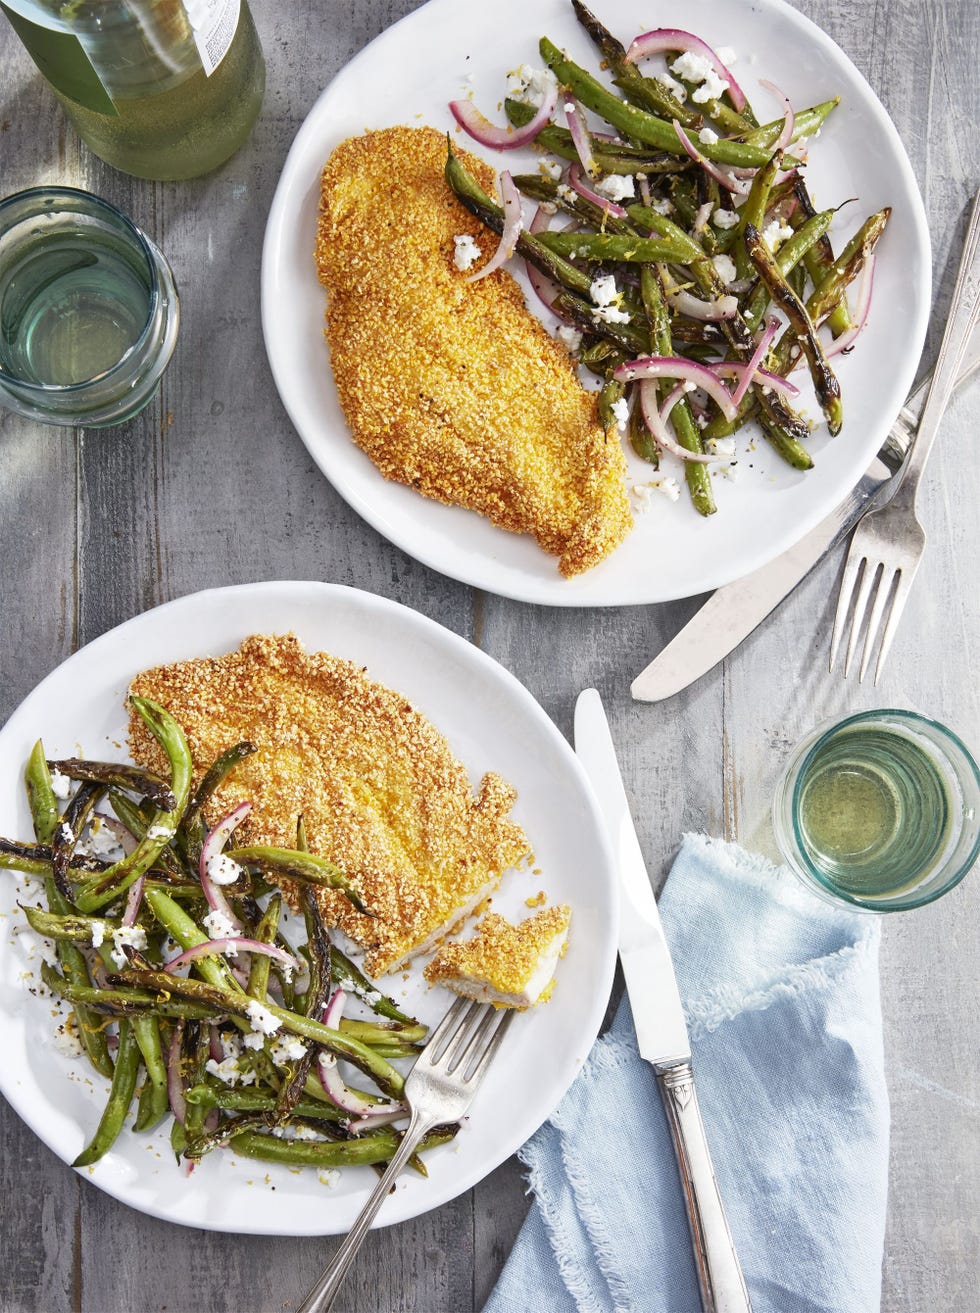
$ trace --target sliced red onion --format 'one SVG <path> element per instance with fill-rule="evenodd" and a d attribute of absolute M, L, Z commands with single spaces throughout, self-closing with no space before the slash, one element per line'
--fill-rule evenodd
<path fill-rule="evenodd" d="M 135 923 L 141 903 L 145 884 L 145 875 L 139 877 L 135 883 L 129 889 L 124 912 L 121 923 L 123 927 L 132 927 Z"/>
<path fill-rule="evenodd" d="M 556 84 L 549 86 L 544 95 L 541 106 L 527 124 L 519 129 L 509 125 L 502 128 L 495 125 L 489 120 L 468 100 L 458 100 L 449 103 L 449 109 L 460 126 L 481 145 L 502 150 L 515 149 L 530 143 L 549 121 L 558 102 L 558 89 Z"/>
<path fill-rule="evenodd" d="M 863 268 L 857 292 L 853 326 L 844 333 L 825 349 L 825 355 L 830 358 L 849 350 L 866 324 L 871 304 L 876 256 L 872 254 L 868 258 Z"/>
<path fill-rule="evenodd" d="M 657 384 L 655 379 L 647 378 L 641 381 L 639 386 L 640 404 L 644 420 L 659 447 L 687 462 L 696 463 L 707 463 L 716 458 L 706 454 L 690 452 L 679 444 L 671 433 L 667 422 L 670 411 L 686 390 L 682 383 L 671 392 L 662 411 L 658 409 Z"/>
<path fill-rule="evenodd" d="M 207 902 L 213 911 L 219 911 L 225 915 L 236 930 L 240 931 L 243 927 L 241 922 L 235 915 L 222 890 L 213 881 L 209 872 L 209 864 L 215 857 L 219 856 L 237 827 L 250 812 L 252 804 L 244 801 L 222 818 L 206 837 L 202 847 L 199 865 L 199 877 Z"/>
<path fill-rule="evenodd" d="M 757 367 L 753 378 L 750 374 L 750 381 L 757 382 L 790 399 L 800 396 L 800 390 L 786 378 Z M 724 361 L 705 366 L 717 377 L 734 377 L 740 380 L 744 378 L 749 366 L 744 362 Z"/>
<path fill-rule="evenodd" d="M 217 1027 L 212 1024 L 209 1028 L 209 1049 L 210 1057 L 219 1064 L 224 1060 L 225 1055 L 221 1040 L 220 1033 Z"/>
<path fill-rule="evenodd" d="M 184 951 L 166 965 L 165 970 L 171 973 L 200 957 L 239 951 L 261 954 L 277 961 L 293 970 L 299 971 L 302 965 L 298 959 L 276 946 L 243 936 L 231 936 L 207 940 Z"/>
<path fill-rule="evenodd" d="M 183 1126 L 186 1116 L 186 1102 L 180 1068 L 183 1032 L 183 1026 L 179 1024 L 174 1026 L 167 1052 L 167 1088 L 170 1107 L 176 1121 Z"/>
<path fill-rule="evenodd" d="M 771 81 L 760 79 L 760 85 L 778 99 L 783 102 L 785 115 L 782 129 L 772 148 L 774 153 L 783 150 L 791 141 L 795 128 L 795 113 L 788 97 Z"/>
<path fill-rule="evenodd" d="M 752 383 L 757 370 L 758 370 L 779 327 L 779 322 L 775 317 L 771 317 L 768 321 L 765 329 L 760 338 L 750 359 L 747 363 L 741 379 L 732 395 L 733 404 L 739 405 Z"/>
<path fill-rule="evenodd" d="M 131 830 L 115 817 L 102 812 L 95 812 L 100 820 L 116 838 L 125 855 L 132 853 L 138 845 L 138 840 Z"/>
<path fill-rule="evenodd" d="M 673 308 L 686 317 L 704 322 L 715 322 L 733 319 L 738 313 L 738 301 L 736 296 L 726 295 L 710 301 L 703 300 L 684 290 L 673 290 L 666 293 L 666 298 Z"/>
<path fill-rule="evenodd" d="M 320 1082 L 330 1101 L 343 1110 L 358 1116 L 366 1116 L 381 1112 L 393 1111 L 391 1104 L 380 1105 L 374 1100 L 347 1086 L 340 1076 L 336 1058 L 333 1054 L 321 1051 L 318 1057 L 317 1066 Z M 342 989 L 336 989 L 322 1013 L 323 1024 L 333 1029 L 338 1029 L 346 1002 L 346 994 Z"/>
<path fill-rule="evenodd" d="M 730 394 L 710 368 L 697 362 L 681 357 L 651 356 L 637 359 L 619 366 L 615 371 L 614 377 L 620 381 L 628 382 L 644 378 L 669 378 L 689 381 L 706 391 L 716 403 L 726 419 L 733 420 L 737 415 Z"/>
<path fill-rule="evenodd" d="M 652 196 L 647 178 L 640 176 L 637 180 L 642 203 L 648 208 L 652 208 Z"/>
<path fill-rule="evenodd" d="M 409 1114 L 406 1106 L 402 1104 L 395 1104 L 390 1106 L 390 1110 L 363 1115 L 351 1120 L 348 1124 L 348 1131 L 352 1136 L 356 1136 L 379 1127 L 389 1125 L 405 1118 Z M 374 1105 L 379 1108 L 384 1105 Z"/>
<path fill-rule="evenodd" d="M 695 53 L 708 60 L 717 75 L 727 83 L 732 104 L 739 113 L 745 108 L 746 98 L 733 75 L 714 50 L 696 35 L 679 29 L 657 29 L 637 36 L 630 45 L 625 56 L 625 62 L 634 63 L 653 54 L 675 51 Z"/>
<path fill-rule="evenodd" d="M 559 285 L 538 269 L 529 261 L 525 260 L 525 269 L 530 285 L 545 307 L 562 319 L 567 318 L 555 306 L 555 301 L 562 291 Z M 548 230 L 550 215 L 540 206 L 533 217 L 528 230 L 532 235 Z"/>
<path fill-rule="evenodd" d="M 657 409 L 657 382 L 652 379 L 644 379 L 639 384 L 641 409 L 645 420 L 658 446 L 686 462 L 695 463 L 708 463 L 717 458 L 705 453 L 692 452 L 683 447 L 675 440 L 668 425 L 669 415 L 674 406 L 687 391 L 684 384 L 678 384 L 669 395 L 661 409 Z"/>
<path fill-rule="evenodd" d="M 477 272 L 468 276 L 466 281 L 471 283 L 484 278 L 502 266 L 508 258 L 512 255 L 523 227 L 523 215 L 520 196 L 510 172 L 505 170 L 500 175 L 500 188 L 504 213 L 504 223 L 499 244 L 492 258 Z"/>
<path fill-rule="evenodd" d="M 683 148 L 690 158 L 701 165 L 720 185 L 739 195 L 746 195 L 751 188 L 748 180 L 737 177 L 734 171 L 726 169 L 712 162 L 697 149 L 679 122 L 675 119 L 672 124 Z"/>
<path fill-rule="evenodd" d="M 572 141 L 585 172 L 592 178 L 596 177 L 598 172 L 583 111 L 573 97 L 567 96 L 564 102 L 564 111 Z"/>
<path fill-rule="evenodd" d="M 572 188 L 580 195 L 601 208 L 610 215 L 619 218 L 628 218 L 627 212 L 623 207 L 603 196 L 590 187 L 583 181 L 580 167 L 573 163 L 568 169 L 568 181 Z"/>
<path fill-rule="evenodd" d="M 693 226 L 695 232 L 706 225 L 714 207 L 713 202 L 709 201 L 699 207 L 696 213 Z"/>

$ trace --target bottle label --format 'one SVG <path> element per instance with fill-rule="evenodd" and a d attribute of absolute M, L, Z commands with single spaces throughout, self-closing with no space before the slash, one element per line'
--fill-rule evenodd
<path fill-rule="evenodd" d="M 183 0 L 191 26 L 205 74 L 209 77 L 218 66 L 230 47 L 238 27 L 241 5 L 241 0 Z"/>
<path fill-rule="evenodd" d="M 55 90 L 82 107 L 106 115 L 116 115 L 117 111 L 99 74 L 77 37 L 71 33 L 57 30 L 32 22 L 21 14 L 0 3 L 2 9 L 43 75 Z"/>

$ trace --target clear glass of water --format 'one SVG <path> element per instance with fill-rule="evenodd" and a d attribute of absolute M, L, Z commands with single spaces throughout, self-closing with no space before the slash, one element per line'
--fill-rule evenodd
<path fill-rule="evenodd" d="M 103 427 L 119 423 L 137 414 L 155 394 L 176 342 L 180 307 L 172 272 L 160 251 L 127 217 L 104 200 L 74 188 L 48 187 L 26 190 L 0 201 L 0 404 L 36 420 L 53 424 Z"/>
<path fill-rule="evenodd" d="M 906 710 L 880 710 L 856 714 L 838 723 L 818 727 L 794 749 L 774 797 L 773 821 L 777 842 L 787 863 L 815 893 L 869 911 L 897 911 L 921 906 L 943 895 L 964 877 L 980 856 L 980 769 L 960 739 L 945 726 Z"/>

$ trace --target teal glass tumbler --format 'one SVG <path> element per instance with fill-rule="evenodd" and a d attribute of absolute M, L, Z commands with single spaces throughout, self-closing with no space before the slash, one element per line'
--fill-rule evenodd
<path fill-rule="evenodd" d="M 49 424 L 94 427 L 114 426 L 136 415 L 153 398 L 176 344 L 179 321 L 179 300 L 172 272 L 160 250 L 120 210 L 90 193 L 64 186 L 28 189 L 0 201 L 0 404 L 27 417 Z"/>
<path fill-rule="evenodd" d="M 962 880 L 980 856 L 980 769 L 961 740 L 944 725 L 909 711 L 890 709 L 860 713 L 813 730 L 793 751 L 775 793 L 772 816 L 776 841 L 787 864 L 818 896 L 870 912 L 892 912 L 924 906 L 950 890 Z"/>

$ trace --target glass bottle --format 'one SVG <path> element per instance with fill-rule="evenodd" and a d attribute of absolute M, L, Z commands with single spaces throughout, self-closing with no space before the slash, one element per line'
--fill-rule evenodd
<path fill-rule="evenodd" d="M 48 80 L 82 139 L 99 157 L 118 169 L 140 177 L 164 180 L 183 179 L 209 172 L 233 154 L 246 139 L 260 111 L 265 82 L 264 58 L 246 0 L 0 0 L 3 9 L 43 75 Z"/>

